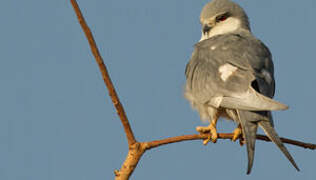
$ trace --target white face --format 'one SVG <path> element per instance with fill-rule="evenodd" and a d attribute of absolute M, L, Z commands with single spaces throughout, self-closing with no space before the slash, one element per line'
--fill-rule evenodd
<path fill-rule="evenodd" d="M 209 32 L 205 33 L 205 35 L 202 31 L 202 36 L 200 40 L 200 41 L 211 38 L 211 37 L 222 34 L 233 32 L 241 28 L 241 23 L 239 19 L 232 17 L 228 17 L 226 20 L 219 22 L 216 23 Z"/>

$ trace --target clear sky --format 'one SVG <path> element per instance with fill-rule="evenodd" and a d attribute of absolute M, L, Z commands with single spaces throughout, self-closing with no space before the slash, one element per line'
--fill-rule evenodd
<path fill-rule="evenodd" d="M 0 44 L 1 53 L 0 70 L 0 180 L 95 180 L 114 179 L 113 169 L 119 169 L 127 153 L 127 143 L 121 126 L 86 40 L 68 0 L 30 0 L 26 1 L 2 0 L 0 4 L 1 37 Z M 193 50 L 193 46 L 200 38 L 199 12 L 207 0 L 88 0 L 77 0 L 94 35 L 126 111 L 138 141 L 148 141 L 178 135 L 195 133 L 195 126 L 203 125 L 199 119 L 198 113 L 192 110 L 188 102 L 183 98 L 184 70 Z M 314 116 L 316 96 L 315 73 L 316 61 L 315 57 L 316 25 L 315 18 L 316 0 L 293 1 L 257 0 L 235 0 L 244 7 L 250 18 L 253 33 L 269 47 L 273 54 L 276 74 L 276 99 L 291 106 L 289 110 L 274 113 L 275 125 L 280 136 L 316 143 L 316 120 Z M 178 143 L 151 150 L 144 155 L 131 179 L 143 180 L 186 179 L 250 179 L 263 180 L 267 179 L 312 180 L 316 179 L 316 151 L 307 150 L 294 146 L 286 145 L 302 171 L 297 173 L 273 143 L 257 141 L 254 165 L 251 176 L 246 175 L 247 160 L 245 148 L 226 140 L 219 140 L 217 144 L 202 145 L 201 141 Z M 219 132 L 231 132 L 235 127 L 232 122 L 224 120 L 218 123 Z"/>

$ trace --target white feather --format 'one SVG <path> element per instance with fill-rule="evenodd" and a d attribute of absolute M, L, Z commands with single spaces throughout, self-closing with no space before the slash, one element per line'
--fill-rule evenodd
<path fill-rule="evenodd" d="M 231 17 L 230 17 L 223 21 L 218 23 L 211 29 L 209 33 L 203 34 L 203 32 L 202 31 L 202 36 L 200 40 L 201 41 L 207 39 L 208 39 L 214 36 L 228 33 L 233 32 L 240 28 L 241 28 L 241 23 L 239 19 Z"/>
<path fill-rule="evenodd" d="M 226 81 L 237 69 L 238 68 L 230 64 L 225 64 L 221 66 L 220 66 L 218 70 L 221 78 L 224 81 Z"/>

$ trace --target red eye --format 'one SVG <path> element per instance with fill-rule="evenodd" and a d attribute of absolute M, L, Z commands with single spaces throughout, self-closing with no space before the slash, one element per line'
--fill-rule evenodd
<path fill-rule="evenodd" d="M 217 22 L 224 21 L 228 18 L 226 15 L 223 15 L 216 18 L 216 20 Z"/>

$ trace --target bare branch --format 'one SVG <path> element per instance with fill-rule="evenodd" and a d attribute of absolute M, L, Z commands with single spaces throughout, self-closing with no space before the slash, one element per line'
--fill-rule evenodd
<path fill-rule="evenodd" d="M 147 143 L 147 149 L 150 149 L 155 148 L 160 146 L 169 144 L 174 143 L 185 141 L 200 140 L 207 139 L 208 137 L 208 135 L 206 134 L 193 134 L 191 135 L 185 135 L 173 137 L 166 138 L 161 140 L 157 140 L 149 142 L 145 142 Z M 231 139 L 232 136 L 229 136 L 232 134 L 228 134 L 220 133 L 218 135 L 218 139 Z"/>
<path fill-rule="evenodd" d="M 185 141 L 198 140 L 203 140 L 207 138 L 209 136 L 205 134 L 194 134 L 192 135 L 187 135 L 172 137 L 166 138 L 161 140 L 157 140 L 149 142 L 145 142 L 146 144 L 146 148 L 149 149 L 155 148 L 160 146 L 169 144 L 174 143 Z M 299 141 L 289 139 L 285 138 L 281 138 L 282 142 L 285 143 L 309 149 L 314 150 L 316 149 L 316 144 L 307 143 Z M 218 139 L 232 139 L 233 137 L 233 133 L 219 133 L 218 135 Z M 257 139 L 260 140 L 271 142 L 271 141 L 267 136 L 261 135 L 257 135 Z"/>
<path fill-rule="evenodd" d="M 109 92 L 109 96 L 110 96 L 120 118 L 125 131 L 129 146 L 135 143 L 136 141 L 133 132 L 131 128 L 127 117 L 123 107 L 119 99 L 113 84 L 108 73 L 107 69 L 101 56 L 98 49 L 90 29 L 86 23 L 84 18 L 76 1 L 77 0 L 70 0 L 76 14 L 79 22 L 89 42 L 90 47 L 93 54 L 95 58 L 100 70 L 102 74 L 103 79 L 107 87 Z"/>
<path fill-rule="evenodd" d="M 115 171 L 115 176 L 116 174 L 115 180 L 128 180 L 131 175 L 135 169 L 139 161 L 144 153 L 148 150 L 169 144 L 176 143 L 184 141 L 201 140 L 208 138 L 208 134 L 194 134 L 190 135 L 185 135 L 173 137 L 166 138 L 164 139 L 147 142 L 138 142 L 133 145 L 129 150 L 128 154 L 124 163 L 119 171 Z M 305 143 L 300 141 L 297 141 L 285 138 L 281 138 L 282 142 L 285 143 L 290 144 L 304 148 L 309 148 L 307 149 L 315 150 L 316 148 L 316 144 Z M 218 135 L 218 139 L 232 139 L 233 137 L 233 133 L 219 133 Z M 257 135 L 257 139 L 260 140 L 271 142 L 271 141 L 267 136 L 261 135 Z"/>
<path fill-rule="evenodd" d="M 135 142 L 129 149 L 128 154 L 120 170 L 116 170 L 114 171 L 115 175 L 115 180 L 128 180 L 134 171 L 143 154 L 144 154 L 147 149 L 146 144 L 144 143 Z"/>
<path fill-rule="evenodd" d="M 285 143 L 301 147 L 307 149 L 315 150 L 316 148 L 316 144 L 308 143 L 307 143 L 300 141 L 293 140 L 286 138 L 280 138 L 283 143 Z M 267 136 L 261 135 L 257 135 L 257 139 L 265 141 L 270 141 L 271 143 L 271 141 Z"/>

